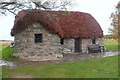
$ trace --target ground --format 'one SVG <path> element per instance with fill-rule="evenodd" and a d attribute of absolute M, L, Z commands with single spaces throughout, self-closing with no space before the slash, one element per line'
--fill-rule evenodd
<path fill-rule="evenodd" d="M 16 77 L 20 78 L 26 76 L 32 78 L 30 77 L 35 78 L 117 78 L 118 76 L 118 60 L 117 62 L 118 56 L 111 56 L 113 57 L 100 58 L 94 59 L 96 58 L 83 60 L 79 61 L 66 62 L 56 63 L 40 63 L 26 64 L 14 67 L 10 67 L 4 66 L 3 69 L 3 73 L 2 77 L 7 78 L 16 78 Z"/>
<path fill-rule="evenodd" d="M 62 78 L 66 78 L 70 77 L 75 78 L 117 78 L 118 76 L 118 56 L 110 56 L 112 57 L 94 58 L 89 58 L 82 60 L 78 59 L 75 57 L 76 60 L 72 61 L 66 61 L 66 60 L 62 62 L 56 61 L 52 61 L 54 62 L 49 61 L 45 63 L 46 62 L 28 62 L 20 61 L 16 63 L 18 64 L 23 64 L 18 66 L 12 67 L 4 66 L 2 67 L 3 71 L 3 73 L 2 77 L 7 78 L 22 78 L 26 77 L 31 78 Z M 114 40 L 105 40 L 104 43 L 105 46 L 107 51 L 117 51 L 118 49 L 118 42 Z M 4 54 L 4 55 L 3 59 L 7 60 L 16 60 L 13 58 L 11 59 L 10 54 L 6 55 L 5 55 L 8 49 L 11 54 L 14 51 L 9 49 L 5 47 L 2 54 Z"/>

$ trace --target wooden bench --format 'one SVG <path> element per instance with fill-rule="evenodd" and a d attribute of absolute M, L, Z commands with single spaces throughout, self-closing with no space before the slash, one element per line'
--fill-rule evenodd
<path fill-rule="evenodd" d="M 105 50 L 104 47 L 104 46 L 99 45 L 95 44 L 93 45 L 89 45 L 88 48 L 89 53 L 96 53 L 101 52 Z"/>

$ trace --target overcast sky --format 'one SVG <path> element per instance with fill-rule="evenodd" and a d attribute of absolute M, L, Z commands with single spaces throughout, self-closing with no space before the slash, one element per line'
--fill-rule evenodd
<path fill-rule="evenodd" d="M 83 12 L 90 13 L 98 22 L 101 26 L 104 32 L 104 34 L 108 34 L 108 29 L 110 26 L 110 22 L 111 24 L 110 18 L 109 18 L 111 13 L 115 11 L 115 6 L 119 0 L 73 0 L 77 2 L 75 4 L 74 6 L 71 10 Z M 7 15 L 9 16 L 0 16 L 0 40 L 14 40 L 14 38 L 10 36 L 10 32 L 12 27 L 13 27 L 14 21 L 14 15 L 12 14 Z"/>

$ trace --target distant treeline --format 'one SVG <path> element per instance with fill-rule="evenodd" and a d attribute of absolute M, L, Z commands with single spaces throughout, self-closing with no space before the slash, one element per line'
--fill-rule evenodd
<path fill-rule="evenodd" d="M 111 35 L 104 35 L 104 39 L 113 39 L 113 36 Z"/>

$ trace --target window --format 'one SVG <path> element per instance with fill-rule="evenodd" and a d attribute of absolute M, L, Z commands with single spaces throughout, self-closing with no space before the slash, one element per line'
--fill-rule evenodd
<path fill-rule="evenodd" d="M 92 40 L 92 44 L 96 44 L 96 39 L 95 36 Z"/>
<path fill-rule="evenodd" d="M 63 46 L 64 42 L 64 39 L 62 39 L 64 38 L 60 39 L 60 44 L 62 44 Z"/>
<path fill-rule="evenodd" d="M 35 43 L 42 43 L 42 34 L 35 34 Z"/>

